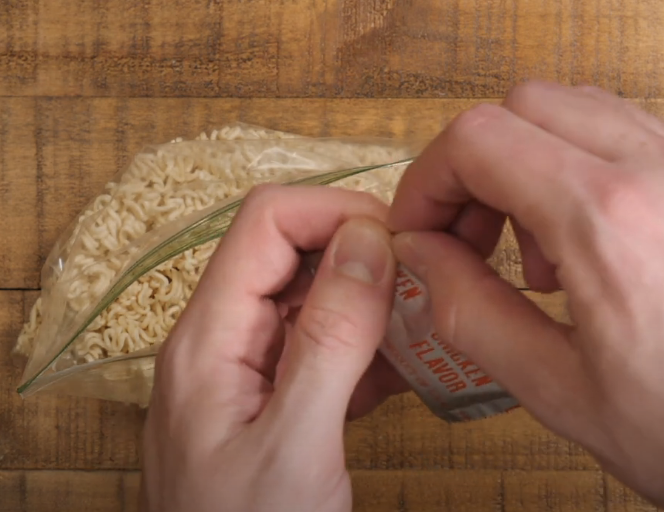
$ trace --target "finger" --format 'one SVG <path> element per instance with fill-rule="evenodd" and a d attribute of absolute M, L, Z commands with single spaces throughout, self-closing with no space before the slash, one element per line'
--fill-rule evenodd
<path fill-rule="evenodd" d="M 568 142 L 608 161 L 616 161 L 636 157 L 662 155 L 662 139 L 649 129 L 645 129 L 643 125 L 620 104 L 612 101 L 600 100 L 598 94 L 589 94 L 583 89 L 565 87 L 556 83 L 540 82 L 531 82 L 512 88 L 503 103 L 504 107 L 522 118 Z"/>
<path fill-rule="evenodd" d="M 383 356 L 378 351 L 369 367 L 360 380 L 351 398 L 347 413 L 347 419 L 351 421 L 359 418 L 369 413 L 392 395 L 399 394 L 410 390 L 410 386 Z M 279 294 L 279 300 L 288 303 L 290 308 L 287 318 L 287 331 L 295 322 L 300 313 L 300 308 L 304 301 L 313 281 L 313 277 L 322 259 L 323 253 L 310 253 L 303 258 L 307 261 L 301 265 L 298 271 L 298 275 L 283 293 Z M 278 367 L 277 383 L 283 375 L 282 367 Z"/>
<path fill-rule="evenodd" d="M 459 116 L 425 150 L 403 175 L 388 217 L 388 227 L 395 232 L 446 229 L 458 213 L 459 207 L 472 198 L 494 209 L 510 215 L 515 218 L 538 239 L 538 243 L 549 261 L 556 263 L 557 257 L 550 242 L 565 226 L 574 220 L 576 205 L 585 188 L 584 173 L 602 172 L 609 164 L 528 122 L 505 109 L 492 105 L 482 105 Z"/>
<path fill-rule="evenodd" d="M 579 357 L 566 337 L 566 329 L 548 317 L 519 291 L 497 276 L 487 264 L 463 244 L 445 234 L 437 233 L 406 233 L 395 237 L 393 244 L 397 258 L 423 281 L 430 293 L 435 326 L 439 335 L 447 342 L 466 355 L 504 387 L 534 414 L 552 428 L 565 426 L 584 406 L 585 381 Z"/>
<path fill-rule="evenodd" d="M 412 390 L 409 385 L 380 352 L 376 352 L 374 358 L 356 386 L 348 406 L 347 415 L 347 420 L 352 421 L 368 414 L 391 396 L 403 393 Z M 290 357 L 287 347 L 277 368 L 276 386 L 280 386 L 284 373 L 284 361 Z M 289 315 L 286 330 L 292 339 L 292 326 L 299 315 L 299 310 L 295 310 Z"/>
<path fill-rule="evenodd" d="M 520 248 L 524 277 L 531 290 L 542 292 L 552 292 L 560 289 L 556 274 L 556 266 L 547 261 L 539 247 L 534 237 L 517 222 L 513 220 L 512 225 L 514 233 Z"/>
<path fill-rule="evenodd" d="M 371 196 L 333 188 L 304 188 L 270 186 L 259 188 L 250 194 L 235 218 L 230 229 L 211 258 L 194 294 L 160 351 L 156 365 L 154 400 L 174 404 L 188 411 L 183 420 L 203 414 L 211 418 L 210 427 L 200 434 L 200 443 L 203 449 L 223 436 L 233 434 L 239 426 L 252 421 L 263 409 L 272 394 L 276 365 L 282 351 L 283 334 L 282 311 L 268 298 L 284 288 L 297 270 L 300 251 L 323 249 L 341 224 L 350 216 L 384 217 L 386 207 Z"/>
<path fill-rule="evenodd" d="M 447 232 L 454 235 L 472 247 L 485 259 L 491 256 L 500 239 L 506 218 L 504 214 L 475 201 L 471 201 L 464 206 Z"/>
<path fill-rule="evenodd" d="M 334 429 L 342 428 L 349 402 L 355 388 L 371 362 L 378 346 L 384 337 L 391 310 L 395 277 L 395 262 L 391 251 L 389 234 L 382 224 L 369 220 L 364 219 L 349 221 L 339 229 L 318 268 L 316 277 L 295 326 L 279 385 L 263 416 L 266 421 L 285 421 L 293 428 L 329 432 L 328 427 Z"/>
<path fill-rule="evenodd" d="M 331 188 L 263 186 L 256 189 L 247 197 L 226 235 L 213 255 L 186 310 L 180 323 L 199 335 L 186 337 L 194 341 L 196 357 L 205 361 L 220 357 L 230 360 L 239 361 L 258 371 L 266 367 L 265 355 L 274 331 L 280 323 L 280 315 L 273 301 L 267 299 L 283 290 L 296 274 L 300 260 L 300 251 L 311 251 L 324 249 L 339 226 L 351 216 L 384 217 L 386 207 L 371 196 L 341 189 Z M 215 333 L 211 337 L 203 333 Z"/>
<path fill-rule="evenodd" d="M 629 101 L 595 86 L 580 86 L 577 88 L 584 93 L 592 96 L 604 103 L 612 105 L 616 110 L 623 111 L 644 127 L 650 130 L 661 137 L 664 137 L 664 124 L 661 119 L 646 112 Z"/>
<path fill-rule="evenodd" d="M 301 263 L 298 268 L 293 278 L 286 288 L 274 296 L 274 300 L 290 307 L 299 307 L 303 304 L 307 294 L 313 282 L 314 276 L 314 272 L 305 264 Z"/>
<path fill-rule="evenodd" d="M 394 395 L 404 393 L 411 390 L 409 385 L 386 359 L 380 353 L 376 353 L 374 358 L 369 367 L 359 381 L 350 401 L 347 412 L 347 419 L 350 421 L 363 417 L 371 412 L 388 398 Z"/>
<path fill-rule="evenodd" d="M 350 422 L 369 413 L 389 397 L 410 390 L 410 386 L 383 356 L 378 351 L 369 367 L 360 380 L 354 392 L 348 407 L 347 418 Z M 300 309 L 312 284 L 314 276 L 323 256 L 322 252 L 306 254 L 298 271 L 298 275 L 283 293 L 279 294 L 279 299 L 287 303 L 293 308 L 288 317 L 288 327 L 294 324 L 299 314 Z M 464 234 L 471 235 L 475 233 L 472 229 L 468 230 L 463 228 Z M 283 375 L 283 371 L 279 367 L 279 376 Z"/>

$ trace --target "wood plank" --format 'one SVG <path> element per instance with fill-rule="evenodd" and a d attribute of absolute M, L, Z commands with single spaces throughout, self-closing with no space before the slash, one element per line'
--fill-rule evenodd
<path fill-rule="evenodd" d="M 393 398 L 369 416 L 348 426 L 346 437 L 347 456 L 349 467 L 367 469 L 497 469 L 546 470 L 587 470 L 596 469 L 596 463 L 582 448 L 554 435 L 540 425 L 524 411 L 517 411 L 498 417 L 462 425 L 449 425 L 437 419 L 411 394 L 401 397 Z"/>
<path fill-rule="evenodd" d="M 348 463 L 351 468 L 374 469 L 460 469 L 585 470 L 597 469 L 596 463 L 583 449 L 550 433 L 523 411 L 516 411 L 503 416 L 462 425 L 449 425 L 435 418 L 412 394 L 389 400 L 371 415 L 348 426 L 346 437 Z"/>
<path fill-rule="evenodd" d="M 504 477 L 504 512 L 528 512 L 540 510 L 565 512 L 572 511 L 604 511 L 603 486 L 603 479 L 600 472 L 587 472 L 569 471 L 567 472 L 505 472 Z"/>
<path fill-rule="evenodd" d="M 69 512 L 138 512 L 137 502 L 139 474 L 134 472 L 108 471 L 50 471 L 0 471 L 0 503 L 4 512 L 15 512 L 34 511 L 45 512 L 65 510 Z"/>
<path fill-rule="evenodd" d="M 664 71 L 659 64 L 664 56 L 664 4 L 656 0 L 616 0 L 541 2 L 531 0 L 430 2 L 426 0 L 367 2 L 360 0 L 232 0 L 222 1 L 180 0 L 165 4 L 126 0 L 121 9 L 108 2 L 30 0 L 1 3 L 0 11 L 0 95 L 61 96 L 350 97 L 500 97 L 513 84 L 534 76 L 569 83 L 593 83 L 630 97 L 660 97 L 664 91 Z"/>
<path fill-rule="evenodd" d="M 361 512 L 406 511 L 411 512 L 440 511 L 469 512 L 492 512 L 501 499 L 501 472 L 496 471 L 351 471 L 354 494 L 354 511 Z"/>
<path fill-rule="evenodd" d="M 187 99 L 50 99 L 0 98 L 0 243 L 7 248 L 0 257 L 0 288 L 38 288 L 40 267 L 59 235 L 93 197 L 101 191 L 104 184 L 123 168 L 140 149 L 148 144 L 167 142 L 178 136 L 194 137 L 200 133 L 238 120 L 312 136 L 370 136 L 431 139 L 444 123 L 474 103 L 466 100 L 439 100 L 422 104 L 412 100 L 398 101 L 261 100 Z M 501 264 L 507 276 L 519 278 L 518 257 L 504 249 Z"/>
<path fill-rule="evenodd" d="M 34 100 L 23 98 L 0 98 L 0 243 L 5 248 L 0 254 L 0 288 L 38 288 L 41 265 L 60 234 L 90 200 L 101 191 L 104 184 L 127 165 L 133 156 L 145 145 L 166 142 L 178 136 L 192 137 L 231 122 L 242 121 L 310 136 L 371 136 L 428 141 L 448 122 L 461 112 L 476 104 L 480 100 L 414 100 L 198 99 L 43 98 Z M 512 233 L 508 230 L 491 262 L 503 276 L 518 286 L 525 288 L 517 245 Z M 638 102 L 655 115 L 664 115 L 664 100 Z"/>
<path fill-rule="evenodd" d="M 370 416 L 348 426 L 346 441 L 349 467 L 356 469 L 494 469 L 564 470 L 595 469 L 595 462 L 581 448 L 555 436 L 542 427 L 522 410 L 492 419 L 463 425 L 449 425 L 435 418 L 414 395 L 408 394 L 388 401 Z M 0 292 L 0 393 L 0 429 L 4 434 L 0 440 L 0 469 L 43 469 L 47 468 L 92 469 L 137 468 L 139 463 L 140 439 L 144 411 L 120 404 L 65 396 L 37 395 L 23 400 L 14 392 L 22 374 L 9 355 L 23 318 L 37 293 Z M 544 295 L 528 293 L 546 312 L 559 320 L 567 322 L 564 294 Z"/>
<path fill-rule="evenodd" d="M 6 248 L 0 256 L 0 288 L 38 288 L 40 266 L 59 235 L 89 201 L 102 190 L 103 185 L 128 163 L 144 145 L 166 142 L 180 135 L 190 137 L 237 120 L 312 136 L 372 136 L 429 141 L 444 124 L 477 102 L 472 100 L 300 100 L 156 99 L 44 99 L 0 98 L 0 214 L 0 243 Z M 519 255 L 513 235 L 508 231 L 492 261 L 503 277 L 524 288 Z M 642 104 L 658 116 L 664 114 L 664 101 L 650 101 Z"/>
<path fill-rule="evenodd" d="M 0 220 L 0 283 L 0 287 L 19 288 L 35 288 L 38 284 L 36 277 L 42 263 L 40 257 L 43 253 L 39 223 L 41 216 L 41 182 L 40 164 L 35 150 L 36 146 L 35 101 L 30 98 L 19 98 L 9 101 L 0 101 Z"/>
<path fill-rule="evenodd" d="M 456 114 L 484 99 L 501 97 L 511 85 L 528 78 L 554 79 L 566 83 L 592 83 L 637 100 L 649 112 L 664 115 L 664 30 L 664 3 L 656 0 L 499 0 L 409 1 L 317 0 L 174 0 L 164 3 L 145 1 L 26 0 L 0 2 L 0 459 L 0 509 L 9 511 L 138 512 L 140 434 L 145 412 L 119 404 L 44 394 L 22 401 L 14 391 L 22 373 L 8 353 L 37 293 L 1 289 L 37 289 L 42 262 L 60 232 L 101 188 L 145 144 L 193 135 L 231 121 L 240 120 L 314 136 L 345 135 L 430 138 Z M 392 399 L 367 418 L 348 426 L 346 445 L 355 492 L 355 509 L 363 512 L 457 510 L 518 510 L 652 512 L 656 509 L 600 471 L 584 450 L 547 432 L 524 411 L 465 425 L 449 425 L 435 419 L 413 394 Z M 509 229 L 491 263 L 512 283 L 525 288 L 517 245 Z M 563 293 L 547 296 L 527 294 L 556 319 L 569 322 Z"/>
<path fill-rule="evenodd" d="M 604 511 L 602 475 L 596 472 L 527 472 L 462 470 L 458 471 L 351 471 L 354 494 L 354 512 L 378 512 L 397 511 L 420 512 L 441 511 L 476 512 L 502 510 L 508 512 L 542 510 L 553 512 L 577 511 L 582 512 Z M 0 471 L 0 493 L 4 512 L 67 510 L 71 512 L 138 512 L 137 501 L 140 479 L 139 472 L 101 471 Z M 627 503 L 621 500 L 621 495 L 635 496 L 615 481 L 609 491 L 606 510 L 629 512 L 656 512 L 656 508 L 650 506 L 638 498 L 633 498 Z"/>
<path fill-rule="evenodd" d="M 501 482 L 501 473 L 497 471 L 490 472 L 472 471 L 459 472 L 437 471 L 352 471 L 351 476 L 354 489 L 354 510 L 358 512 L 379 512 L 397 510 L 407 510 L 411 512 L 438 510 L 470 511 L 477 512 L 494 510 L 494 504 L 500 500 Z M 0 471 L 0 492 L 4 512 L 66 510 L 70 512 L 137 512 L 137 501 L 140 479 L 140 474 L 136 472 L 103 471 L 88 472 L 77 471 Z"/>
<path fill-rule="evenodd" d="M 27 468 L 42 469 L 70 468 L 74 469 L 135 468 L 138 464 L 138 452 L 144 412 L 121 404 L 72 397 L 44 394 L 22 400 L 16 391 L 22 372 L 16 361 L 12 360 L 10 353 L 24 317 L 37 294 L 33 293 L 2 291 L 0 295 L 0 433 L 0 469 Z"/>
<path fill-rule="evenodd" d="M 657 512 L 664 509 L 656 507 L 641 497 L 631 490 L 625 487 L 612 477 L 607 475 L 605 478 L 606 482 L 607 512 Z"/>
<path fill-rule="evenodd" d="M 487 510 L 502 502 L 505 510 L 597 510 L 597 478 L 593 461 L 579 449 L 545 431 L 521 411 L 483 422 L 450 426 L 432 417 L 413 396 L 392 400 L 367 419 L 351 425 L 347 437 L 348 462 L 353 471 L 357 510 L 371 512 L 390 510 Z M 0 382 L 7 383 L 0 400 L 0 430 L 3 434 L 0 450 L 0 467 L 21 469 L 0 472 L 0 494 L 3 498 L 3 510 L 51 510 L 62 510 L 61 498 L 71 511 L 134 511 L 139 476 L 135 473 L 55 471 L 23 471 L 23 468 L 107 468 L 138 467 L 138 431 L 143 417 L 130 408 L 89 400 L 44 395 L 22 402 L 12 392 L 20 372 L 8 361 L 9 335 L 18 329 L 21 316 L 26 312 L 27 299 L 34 297 L 34 293 L 0 292 Z M 627 512 L 656 510 L 613 481 L 609 481 L 607 501 L 614 510 Z M 560 293 L 541 301 L 537 294 L 529 294 L 548 312 L 565 321 Z M 536 470 L 529 473 L 505 471 L 504 492 L 500 491 L 500 471 L 511 469 Z M 568 471 L 585 468 L 591 471 Z"/>
<path fill-rule="evenodd" d="M 553 434 L 544 428 L 525 411 L 520 410 L 485 420 L 463 424 L 450 425 L 439 420 L 424 407 L 414 395 L 408 394 L 389 400 L 371 415 L 350 425 L 347 430 L 346 442 L 349 466 L 354 468 L 409 469 L 431 469 L 435 468 L 458 469 L 587 470 L 596 470 L 597 464 L 582 448 Z M 566 296 L 562 293 L 548 295 L 526 292 L 527 296 L 555 320 L 570 324 L 570 320 L 566 308 Z"/>

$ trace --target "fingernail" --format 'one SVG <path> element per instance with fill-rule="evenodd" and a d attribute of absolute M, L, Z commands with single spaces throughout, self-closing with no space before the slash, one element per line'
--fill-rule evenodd
<path fill-rule="evenodd" d="M 389 241 L 389 236 L 386 230 L 374 222 L 366 220 L 352 220 L 341 227 L 337 233 L 332 256 L 332 263 L 336 270 L 348 277 L 371 284 L 377 284 L 383 281 L 388 270 L 392 256 Z"/>
<path fill-rule="evenodd" d="M 425 279 L 426 267 L 421 258 L 417 249 L 417 234 L 413 233 L 402 233 L 395 236 L 392 240 L 392 245 L 397 261 L 401 263 L 416 275 L 419 279 Z"/>

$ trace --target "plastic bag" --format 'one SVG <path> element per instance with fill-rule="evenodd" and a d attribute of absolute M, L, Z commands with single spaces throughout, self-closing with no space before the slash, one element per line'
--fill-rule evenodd
<path fill-rule="evenodd" d="M 106 186 L 107 193 L 95 199 L 60 238 L 45 263 L 42 275 L 42 293 L 17 343 L 16 351 L 30 355 L 19 392 L 25 396 L 43 390 L 147 405 L 151 393 L 156 352 L 184 307 L 219 239 L 224 234 L 242 200 L 252 186 L 264 182 L 338 186 L 371 192 L 390 203 L 400 176 L 417 152 L 418 145 L 385 140 L 311 139 L 237 123 L 194 141 L 176 141 L 144 150 L 123 173 Z M 386 338 L 380 350 L 436 415 L 450 422 L 484 418 L 515 408 L 518 403 L 472 363 L 443 342 L 433 330 L 427 291 L 405 268 L 399 268 L 395 303 Z"/>
<path fill-rule="evenodd" d="M 389 140 L 343 139 L 312 139 L 237 123 L 191 141 L 177 140 L 143 150 L 122 173 L 106 185 L 106 192 L 90 203 L 57 241 L 42 269 L 42 294 L 18 340 L 15 351 L 29 356 L 19 391 L 24 397 L 43 389 L 68 394 L 137 403 L 145 406 L 150 396 L 156 352 L 185 305 L 217 242 L 229 225 L 244 195 L 256 184 L 268 182 L 338 186 L 371 192 L 388 201 L 407 163 L 417 152 L 412 145 Z"/>

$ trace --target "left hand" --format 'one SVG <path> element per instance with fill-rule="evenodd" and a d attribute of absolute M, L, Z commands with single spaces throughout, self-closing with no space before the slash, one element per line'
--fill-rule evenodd
<path fill-rule="evenodd" d="M 396 267 L 384 223 L 388 208 L 369 195 L 332 188 L 262 186 L 250 193 L 210 262 L 190 302 L 159 353 L 144 441 L 143 509 L 162 512 L 191 511 L 291 512 L 296 510 L 341 512 L 351 510 L 351 485 L 345 466 L 343 439 L 344 419 L 366 414 L 389 395 L 407 390 L 404 382 L 384 359 L 375 356 L 384 335 L 391 310 Z M 326 249 L 315 278 L 301 269 L 299 253 Z"/>

